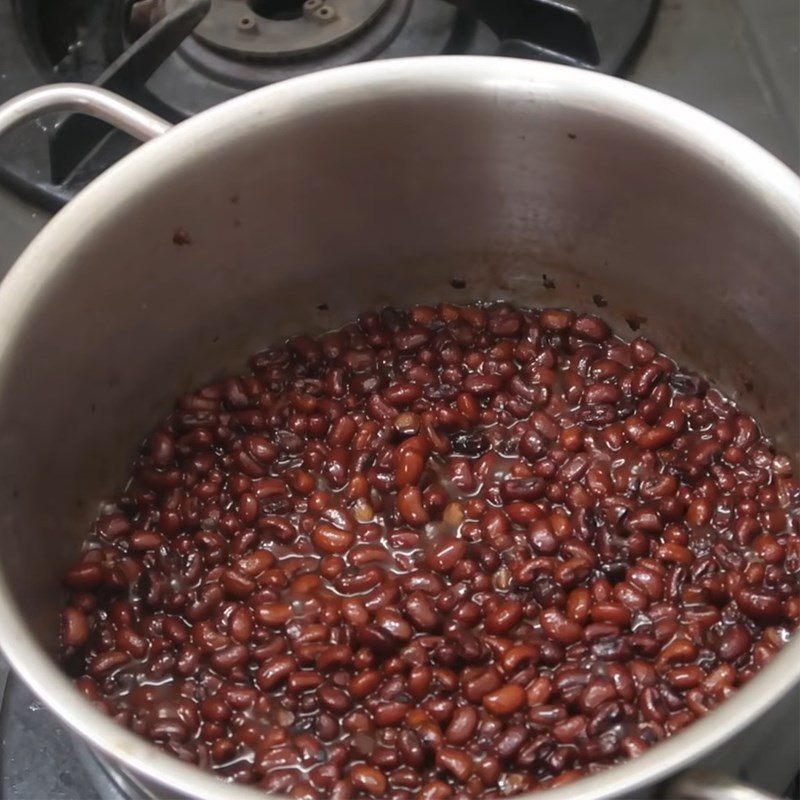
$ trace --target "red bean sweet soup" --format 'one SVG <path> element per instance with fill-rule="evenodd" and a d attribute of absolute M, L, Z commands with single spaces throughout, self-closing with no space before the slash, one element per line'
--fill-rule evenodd
<path fill-rule="evenodd" d="M 796 629 L 800 615 L 800 489 L 787 457 L 775 452 L 756 422 L 700 376 L 685 371 L 643 337 L 625 343 L 600 318 L 563 309 L 529 310 L 506 304 L 383 309 L 315 339 L 300 336 L 252 356 L 247 373 L 215 381 L 179 399 L 173 412 L 145 439 L 125 490 L 103 508 L 75 565 L 67 573 L 61 638 L 64 664 L 93 705 L 179 758 L 233 780 L 299 798 L 476 798 L 504 796 L 561 784 L 635 757 L 709 712 L 763 667 Z"/>

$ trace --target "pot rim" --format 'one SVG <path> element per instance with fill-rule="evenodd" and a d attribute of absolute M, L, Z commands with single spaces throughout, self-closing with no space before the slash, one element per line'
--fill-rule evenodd
<path fill-rule="evenodd" d="M 244 129 L 282 119 L 299 118 L 308 108 L 317 110 L 367 102 L 379 95 L 466 93 L 488 97 L 505 92 L 558 104 L 559 98 L 621 120 L 692 152 L 735 178 L 791 230 L 800 231 L 800 179 L 772 155 L 724 123 L 680 101 L 620 79 L 565 66 L 506 58 L 463 56 L 436 56 L 370 62 L 328 70 L 253 91 L 197 115 L 123 159 L 85 189 L 47 225 L 19 258 L 0 287 L 0 318 L 5 320 L 0 346 L 0 376 L 5 370 L 16 336 L 40 289 L 59 273 L 65 254 L 80 244 L 87 219 L 99 219 L 128 198 L 144 195 L 173 171 L 192 161 L 199 149 L 207 151 L 237 138 Z M 223 783 L 213 774 L 184 763 L 105 716 L 85 700 L 30 633 L 2 574 L 0 574 L 0 646 L 14 670 L 57 716 L 93 746 L 126 767 L 170 789 L 200 800 L 217 800 L 223 793 L 231 800 L 263 800 L 271 795 L 248 787 Z M 594 800 L 612 797 L 655 782 L 693 762 L 745 727 L 800 681 L 800 637 L 796 636 L 756 677 L 708 715 L 641 756 L 566 786 L 535 794 L 543 800 Z"/>

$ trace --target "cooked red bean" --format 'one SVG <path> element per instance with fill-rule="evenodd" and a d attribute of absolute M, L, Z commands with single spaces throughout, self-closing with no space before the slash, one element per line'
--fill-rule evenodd
<path fill-rule="evenodd" d="M 267 627 L 281 627 L 292 618 L 293 614 L 291 605 L 287 603 L 265 603 L 254 608 L 254 614 L 258 622 Z"/>
<path fill-rule="evenodd" d="M 474 763 L 472 757 L 463 751 L 456 748 L 449 747 L 445 747 L 437 751 L 436 756 L 436 766 L 445 771 L 450 773 L 460 783 L 465 783 L 474 771 Z"/>
<path fill-rule="evenodd" d="M 461 677 L 462 692 L 465 698 L 471 702 L 476 704 L 481 701 L 484 696 L 490 692 L 502 686 L 503 680 L 499 672 L 496 668 L 492 667 L 485 668 L 481 667 L 473 667 L 462 672 Z"/>
<path fill-rule="evenodd" d="M 460 707 L 454 711 L 447 728 L 445 734 L 447 741 L 456 745 L 464 745 L 471 739 L 479 720 L 478 713 L 473 706 L 466 705 Z"/>
<path fill-rule="evenodd" d="M 62 625 L 62 641 L 65 647 L 81 647 L 88 641 L 90 630 L 89 620 L 84 612 L 77 608 L 73 607 L 67 607 L 63 612 L 62 616 L 63 620 Z"/>
<path fill-rule="evenodd" d="M 523 613 L 523 606 L 521 602 L 517 601 L 507 601 L 501 605 L 494 611 L 486 615 L 484 625 L 486 631 L 491 634 L 500 634 L 508 631 L 521 620 Z"/>
<path fill-rule="evenodd" d="M 519 709 L 525 702 L 526 697 L 524 689 L 517 684 L 509 684 L 485 695 L 482 700 L 484 707 L 493 714 L 505 716 L 511 714 Z"/>
<path fill-rule="evenodd" d="M 298 667 L 295 659 L 285 654 L 284 656 L 277 656 L 264 662 L 256 677 L 256 681 L 259 687 L 265 690 L 269 690 L 287 678 Z"/>
<path fill-rule="evenodd" d="M 544 609 L 541 615 L 541 623 L 544 630 L 550 638 L 563 645 L 574 643 L 580 639 L 583 631 L 580 625 L 576 622 L 571 621 L 566 618 L 559 609 L 553 607 Z"/>
<path fill-rule="evenodd" d="M 376 768 L 365 765 L 357 765 L 350 771 L 350 776 L 353 786 L 371 797 L 382 797 L 386 792 L 388 787 L 388 783 L 385 776 Z"/>
<path fill-rule="evenodd" d="M 321 552 L 330 554 L 346 552 L 352 545 L 355 540 L 354 534 L 350 531 L 343 530 L 329 524 L 323 523 L 315 527 L 312 536 L 312 540 L 316 548 Z"/>
<path fill-rule="evenodd" d="M 430 518 L 429 512 L 425 507 L 420 489 L 416 486 L 406 486 L 399 490 L 397 496 L 397 508 L 404 522 L 409 525 L 414 526 L 421 526 L 428 522 Z"/>
<path fill-rule="evenodd" d="M 429 567 L 437 572 L 444 573 L 450 572 L 462 559 L 465 555 L 467 551 L 467 543 L 462 539 L 449 538 L 444 540 L 428 551 L 427 558 L 427 562 Z"/>
<path fill-rule="evenodd" d="M 627 345 L 599 318 L 558 308 L 530 311 L 502 303 L 487 307 L 421 306 L 407 312 L 385 308 L 318 338 L 298 337 L 253 356 L 250 375 L 218 380 L 180 398 L 173 413 L 145 441 L 125 491 L 99 516 L 83 553 L 63 577 L 62 652 L 81 692 L 109 715 L 186 760 L 210 765 L 220 776 L 304 800 L 486 798 L 555 786 L 640 754 L 717 706 L 768 661 L 800 624 L 800 489 L 788 458 L 774 452 L 757 425 L 701 378 L 684 372 L 642 337 Z"/>

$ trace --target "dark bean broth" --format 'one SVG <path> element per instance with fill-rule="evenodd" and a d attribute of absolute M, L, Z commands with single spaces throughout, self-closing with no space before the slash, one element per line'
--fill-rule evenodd
<path fill-rule="evenodd" d="M 500 304 L 486 307 L 440 306 L 366 313 L 351 325 L 313 340 L 302 336 L 253 356 L 248 374 L 217 381 L 179 399 L 175 410 L 145 442 L 126 491 L 98 517 L 79 562 L 64 576 L 69 598 L 63 614 L 62 655 L 80 690 L 100 709 L 177 756 L 233 780 L 302 798 L 457 798 L 501 796 L 564 783 L 642 753 L 713 709 L 769 661 L 796 628 L 800 617 L 800 490 L 785 456 L 775 454 L 754 421 L 700 377 L 682 371 L 643 337 L 625 344 L 598 318 L 560 309 L 530 311 Z"/>

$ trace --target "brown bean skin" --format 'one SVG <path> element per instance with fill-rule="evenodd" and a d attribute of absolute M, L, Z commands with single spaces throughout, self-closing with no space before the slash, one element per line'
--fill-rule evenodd
<path fill-rule="evenodd" d="M 425 461 L 431 449 L 430 443 L 424 436 L 413 436 L 404 441 L 397 449 L 395 456 L 395 481 L 398 487 L 412 486 L 418 483 L 425 465 Z"/>
<path fill-rule="evenodd" d="M 670 669 L 665 675 L 665 679 L 674 689 L 685 690 L 693 688 L 699 684 L 704 679 L 704 674 L 700 668 L 694 665 Z"/>
<path fill-rule="evenodd" d="M 526 688 L 527 701 L 529 706 L 533 707 L 547 703 L 552 692 L 552 683 L 551 679 L 545 676 L 540 676 L 532 681 Z"/>
<path fill-rule="evenodd" d="M 445 737 L 450 744 L 457 745 L 462 745 L 467 743 L 471 738 L 478 724 L 478 713 L 473 706 L 462 706 L 455 710 L 445 733 Z"/>
<path fill-rule="evenodd" d="M 85 614 L 79 609 L 73 607 L 69 607 L 64 610 L 62 617 L 63 618 L 62 629 L 62 640 L 65 646 L 72 647 L 80 647 L 87 643 L 90 632 L 89 622 Z"/>
<path fill-rule="evenodd" d="M 623 626 L 629 624 L 631 617 L 630 611 L 621 604 L 609 603 L 598 603 L 591 608 L 590 613 L 591 618 L 594 622 L 607 623 Z"/>
<path fill-rule="evenodd" d="M 500 634 L 505 633 L 512 628 L 521 620 L 523 613 L 523 608 L 522 603 L 515 601 L 508 601 L 500 606 L 494 611 L 486 617 L 484 625 L 487 632 L 491 634 Z"/>
<path fill-rule="evenodd" d="M 479 375 L 475 374 L 467 377 L 462 384 L 464 391 L 480 397 L 496 393 L 502 384 L 501 380 L 498 376 L 492 375 Z"/>
<path fill-rule="evenodd" d="M 624 342 L 601 318 L 563 308 L 523 309 L 506 302 L 461 306 L 444 302 L 407 309 L 378 308 L 318 337 L 299 335 L 254 354 L 244 374 L 216 379 L 184 394 L 141 444 L 121 493 L 105 502 L 83 548 L 65 574 L 59 650 L 81 693 L 107 715 L 180 758 L 232 780 L 299 799 L 481 800 L 560 786 L 638 755 L 715 709 L 772 660 L 800 624 L 800 487 L 791 458 L 777 452 L 756 423 L 703 377 L 685 371 L 643 336 Z M 442 292 L 479 291 L 471 269 L 446 281 Z M 545 292 L 565 279 L 542 275 Z"/>
<path fill-rule="evenodd" d="M 581 716 L 574 716 L 557 723 L 553 728 L 553 738 L 558 742 L 562 744 L 572 744 L 585 732 L 587 723 L 586 718 Z"/>
<path fill-rule="evenodd" d="M 562 644 L 570 644 L 579 640 L 582 634 L 582 629 L 580 625 L 565 618 L 557 609 L 549 608 L 543 612 L 541 618 L 542 626 L 549 637 Z"/>
<path fill-rule="evenodd" d="M 500 662 L 502 667 L 506 674 L 513 674 L 518 670 L 527 666 L 538 664 L 540 658 L 541 650 L 537 645 L 527 645 L 523 644 L 513 646 L 503 652 Z"/>
<path fill-rule="evenodd" d="M 322 705 L 327 709 L 336 715 L 340 715 L 349 710 L 352 705 L 352 700 L 348 694 L 343 690 L 329 684 L 325 684 L 318 689 L 317 694 Z"/>
<path fill-rule="evenodd" d="M 608 338 L 611 332 L 609 327 L 604 321 L 597 317 L 592 315 L 579 315 L 572 324 L 571 331 L 581 338 L 588 339 L 594 342 L 601 342 Z"/>
<path fill-rule="evenodd" d="M 331 554 L 337 554 L 346 552 L 351 547 L 355 540 L 355 536 L 353 532 L 340 529 L 332 525 L 322 523 L 315 528 L 312 535 L 312 540 L 316 548 L 321 552 Z"/>
<path fill-rule="evenodd" d="M 358 765 L 353 767 L 350 773 L 350 778 L 354 787 L 373 797 L 381 797 L 385 795 L 388 785 L 386 778 L 380 771 L 372 767 L 365 765 Z"/>
<path fill-rule="evenodd" d="M 149 646 L 148 640 L 129 628 L 119 628 L 116 633 L 115 642 L 116 646 L 127 653 L 134 658 L 140 659 L 144 658 L 147 653 Z"/>
<path fill-rule="evenodd" d="M 417 628 L 427 632 L 431 632 L 437 629 L 440 621 L 438 613 L 426 594 L 420 591 L 410 593 L 404 603 L 404 608 L 407 615 Z"/>
<path fill-rule="evenodd" d="M 643 611 L 649 606 L 649 599 L 645 592 L 638 588 L 633 583 L 627 582 L 621 582 L 616 584 L 613 591 L 615 599 L 623 606 L 630 611 Z"/>
<path fill-rule="evenodd" d="M 737 603 L 744 612 L 755 619 L 768 621 L 781 618 L 782 610 L 778 599 L 774 594 L 767 592 L 761 592 L 747 588 L 741 588 L 736 596 Z"/>
<path fill-rule="evenodd" d="M 231 672 L 235 668 L 240 667 L 247 661 L 248 653 L 247 649 L 242 645 L 237 643 L 216 652 L 212 654 L 209 660 L 216 671 L 226 674 Z"/>
<path fill-rule="evenodd" d="M 369 695 L 380 685 L 381 679 L 381 673 L 376 670 L 368 669 L 355 675 L 351 680 L 349 686 L 349 691 L 352 696 L 357 699 L 362 699 Z"/>
<path fill-rule="evenodd" d="M 235 570 L 226 570 L 221 577 L 221 582 L 227 593 L 233 597 L 243 599 L 247 597 L 255 590 L 257 586 L 256 582 Z"/>
<path fill-rule="evenodd" d="M 131 657 L 128 653 L 114 650 L 101 653 L 94 657 L 90 662 L 88 666 L 88 670 L 91 675 L 96 678 L 102 677 L 113 672 L 120 667 L 128 663 Z"/>
<path fill-rule="evenodd" d="M 424 506 L 421 493 L 418 487 L 414 486 L 406 486 L 398 492 L 397 499 L 397 504 L 398 510 L 402 518 L 405 523 L 414 527 L 424 525 L 429 521 L 430 517 L 428 512 Z"/>
<path fill-rule="evenodd" d="M 270 627 L 281 627 L 292 618 L 293 614 L 291 605 L 284 603 L 269 603 L 254 607 L 254 615 L 257 621 L 261 624 Z"/>
<path fill-rule="evenodd" d="M 409 487 L 418 483 L 422 474 L 425 464 L 425 460 L 424 453 L 418 450 L 409 448 L 398 448 L 397 461 L 395 467 L 395 481 L 398 487 Z"/>
<path fill-rule="evenodd" d="M 99 585 L 103 579 L 103 571 L 100 563 L 85 563 L 72 566 L 65 574 L 63 580 L 64 585 L 69 589 L 82 590 L 89 590 Z"/>
<path fill-rule="evenodd" d="M 697 657 L 697 647 L 691 642 L 685 639 L 675 639 L 666 646 L 661 652 L 658 658 L 658 663 L 661 664 L 690 662 Z"/>
<path fill-rule="evenodd" d="M 273 555 L 265 550 L 256 550 L 251 553 L 240 558 L 236 564 L 237 570 L 241 573 L 250 577 L 256 577 L 274 565 L 275 559 Z"/>
<path fill-rule="evenodd" d="M 294 658 L 287 656 L 277 656 L 265 662 L 259 671 L 256 679 L 259 687 L 266 691 L 270 689 L 287 678 L 293 672 L 297 669 L 297 663 Z"/>
<path fill-rule="evenodd" d="M 721 633 L 713 642 L 714 648 L 720 659 L 729 662 L 735 661 L 747 652 L 752 645 L 752 637 L 748 630 L 742 625 L 733 625 Z"/>
<path fill-rule="evenodd" d="M 628 570 L 629 580 L 636 586 L 646 593 L 651 600 L 657 600 L 661 598 L 663 593 L 663 580 L 658 574 L 651 570 L 644 567 L 635 567 Z"/>
<path fill-rule="evenodd" d="M 473 772 L 474 768 L 474 764 L 471 757 L 463 751 L 456 748 L 445 747 L 437 751 L 436 758 L 436 766 L 440 769 L 444 770 L 450 773 L 460 782 L 466 782 Z"/>
<path fill-rule="evenodd" d="M 130 534 L 129 541 L 131 549 L 135 551 L 144 551 L 157 549 L 163 543 L 163 537 L 158 532 L 140 530 L 142 531 L 135 531 Z"/>
<path fill-rule="evenodd" d="M 467 543 L 462 539 L 450 538 L 442 541 L 433 549 L 428 552 L 426 558 L 427 564 L 432 570 L 442 573 L 450 572 L 464 557 L 467 551 Z"/>
<path fill-rule="evenodd" d="M 505 715 L 512 714 L 525 704 L 526 700 L 526 696 L 522 687 L 516 684 L 509 684 L 488 693 L 482 698 L 482 702 L 485 708 L 492 713 L 498 715 Z"/>
<path fill-rule="evenodd" d="M 478 675 L 474 677 L 466 678 L 462 673 L 462 691 L 467 700 L 473 703 L 480 702 L 486 694 L 495 690 L 502 686 L 502 679 L 497 671 L 491 668 L 483 671 Z"/>
<path fill-rule="evenodd" d="M 229 625 L 232 638 L 242 644 L 247 643 L 252 636 L 254 624 L 252 612 L 247 608 L 243 606 L 236 609 L 231 615 Z"/>
<path fill-rule="evenodd" d="M 569 619 L 580 624 L 584 624 L 588 618 L 591 607 L 592 599 L 589 590 L 583 587 L 579 587 L 572 590 L 567 599 L 567 603 L 566 612 Z"/>

